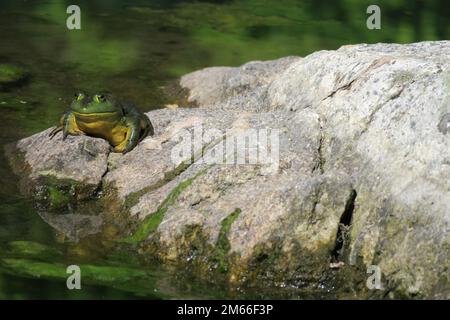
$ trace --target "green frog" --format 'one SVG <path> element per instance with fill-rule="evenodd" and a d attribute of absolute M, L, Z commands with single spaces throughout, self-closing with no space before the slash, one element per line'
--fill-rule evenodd
<path fill-rule="evenodd" d="M 130 151 L 143 139 L 148 135 L 154 135 L 154 128 L 148 117 L 131 104 L 123 104 L 104 94 L 96 94 L 91 97 L 83 93 L 77 93 L 68 110 L 62 116 L 60 120 L 60 125 L 52 130 L 50 136 L 53 138 L 58 131 L 63 131 L 63 141 L 69 135 L 85 135 L 102 138 L 108 141 L 112 147 L 113 151 L 119 153 L 126 153 Z"/>

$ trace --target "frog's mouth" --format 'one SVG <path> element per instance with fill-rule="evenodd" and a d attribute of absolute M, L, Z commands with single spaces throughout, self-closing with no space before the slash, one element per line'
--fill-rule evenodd
<path fill-rule="evenodd" d="M 114 122 L 118 120 L 116 119 L 120 118 L 120 116 L 119 112 L 115 111 L 111 112 L 105 112 L 85 113 L 73 112 L 77 120 L 85 123 L 98 122 L 96 121 Z"/>

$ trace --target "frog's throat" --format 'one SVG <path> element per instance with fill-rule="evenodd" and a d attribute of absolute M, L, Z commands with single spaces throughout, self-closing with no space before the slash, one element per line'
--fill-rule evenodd
<path fill-rule="evenodd" d="M 126 126 L 121 125 L 122 115 L 120 112 L 91 113 L 87 114 L 74 112 L 75 119 L 77 127 L 83 132 L 91 136 L 103 138 L 107 140 L 114 146 L 120 144 L 124 140 L 126 136 L 127 130 Z"/>
<path fill-rule="evenodd" d="M 78 122 L 88 123 L 99 122 L 97 121 L 105 122 L 109 122 L 113 123 L 118 121 L 121 117 L 121 116 L 120 112 L 116 111 L 109 112 L 87 113 L 82 113 L 76 112 L 74 111 L 73 113 Z"/>

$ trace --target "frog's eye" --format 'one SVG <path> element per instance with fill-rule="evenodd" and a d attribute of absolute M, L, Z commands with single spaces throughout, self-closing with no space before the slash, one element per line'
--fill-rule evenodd
<path fill-rule="evenodd" d="M 76 94 L 75 95 L 75 99 L 78 101 L 80 101 L 85 97 L 83 93 L 78 93 Z"/>
<path fill-rule="evenodd" d="M 98 103 L 106 101 L 106 97 L 103 95 L 95 95 L 94 97 L 94 101 Z"/>

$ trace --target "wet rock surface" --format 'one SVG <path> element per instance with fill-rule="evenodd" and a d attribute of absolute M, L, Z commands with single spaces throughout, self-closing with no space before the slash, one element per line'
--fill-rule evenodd
<path fill-rule="evenodd" d="M 147 113 L 155 128 L 155 136 L 147 138 L 128 154 L 110 154 L 106 141 L 87 137 L 70 137 L 63 143 L 58 135 L 52 140 L 47 139 L 48 130 L 17 142 L 16 146 L 27 169 L 21 174 L 36 181 L 43 176 L 58 180 L 71 179 L 82 185 L 90 185 L 89 192 L 101 188 L 138 226 L 124 241 L 138 244 L 141 252 L 155 256 L 163 261 L 196 268 L 200 275 L 207 277 L 215 270 L 236 286 L 246 285 L 313 286 L 336 291 L 344 297 L 408 297 L 449 298 L 450 230 L 450 140 L 447 131 L 450 85 L 450 42 L 442 41 L 406 45 L 386 44 L 345 46 L 335 51 L 319 51 L 304 58 L 290 57 L 268 62 L 251 62 L 237 68 L 219 67 L 197 71 L 181 78 L 180 85 L 188 93 L 188 101 L 197 108 L 160 109 Z M 239 148 L 227 148 L 228 141 L 249 141 L 259 135 L 254 145 L 264 156 L 254 163 L 239 163 Z M 380 291 L 366 288 L 367 267 L 376 265 L 382 273 Z"/>

